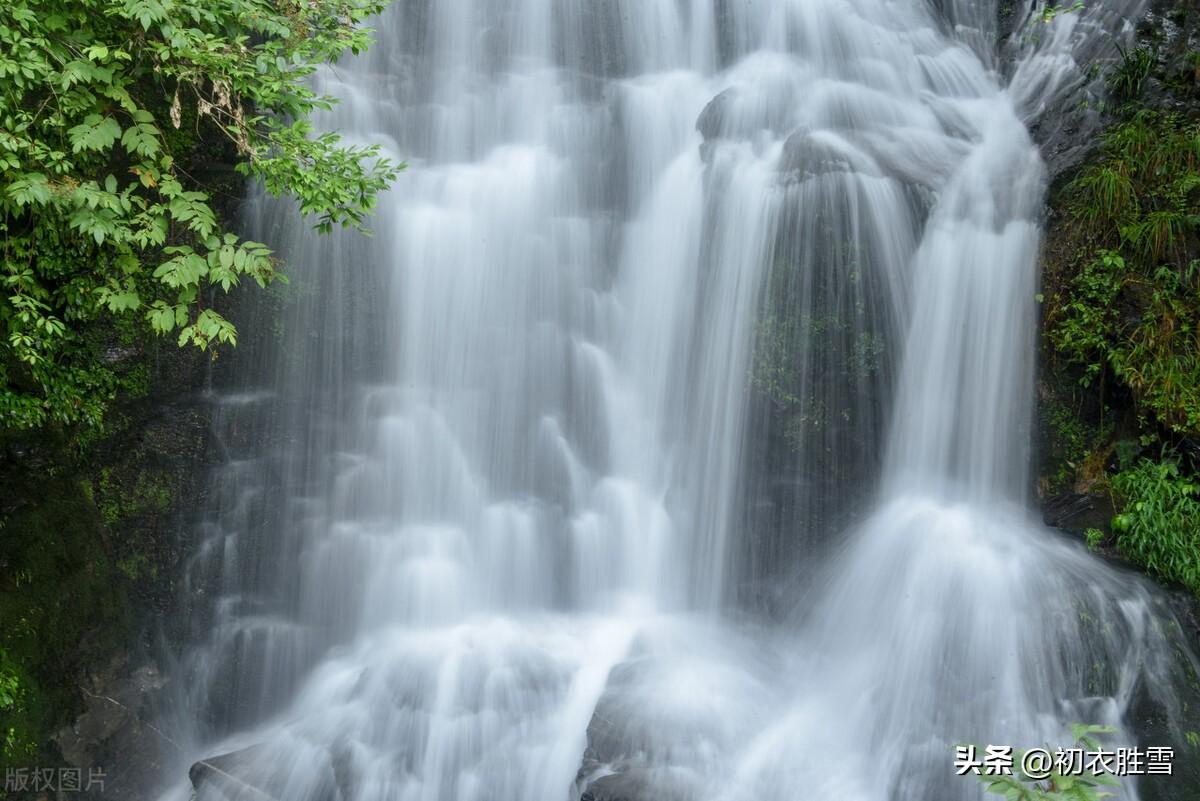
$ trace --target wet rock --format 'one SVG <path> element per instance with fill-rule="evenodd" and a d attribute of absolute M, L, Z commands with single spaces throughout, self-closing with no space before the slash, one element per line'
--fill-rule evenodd
<path fill-rule="evenodd" d="M 101 356 L 101 361 L 108 366 L 129 362 L 142 356 L 142 350 L 137 347 L 121 347 L 113 346 L 103 350 Z"/>
<path fill-rule="evenodd" d="M 318 750 L 296 759 L 290 752 L 274 750 L 267 744 L 259 744 L 235 751 L 202 759 L 192 765 L 188 774 L 194 789 L 196 801 L 341 801 L 352 796 L 349 785 L 349 766 L 341 759 L 325 750 Z M 297 785 L 305 788 L 302 798 L 295 795 Z"/>
<path fill-rule="evenodd" d="M 811 177 L 834 173 L 851 172 L 853 168 L 849 154 L 807 130 L 801 129 L 791 134 L 785 142 L 778 168 L 789 180 L 799 181 Z"/>
<path fill-rule="evenodd" d="M 581 796 L 580 801 L 685 801 L 696 796 L 691 787 L 678 776 L 669 771 L 645 768 L 631 768 L 624 771 L 600 776 L 589 783 Z"/>
<path fill-rule="evenodd" d="M 727 121 L 731 115 L 731 108 L 735 100 L 736 88 L 729 88 L 716 95 L 703 109 L 696 122 L 696 128 L 706 141 L 720 138 L 726 134 L 726 127 Z"/>
<path fill-rule="evenodd" d="M 1104 494 L 1065 493 L 1048 498 L 1042 504 L 1043 520 L 1046 525 L 1076 534 L 1081 534 L 1091 528 L 1106 530 L 1114 514 L 1111 498 Z"/>
<path fill-rule="evenodd" d="M 227 798 L 231 801 L 279 801 L 275 795 L 257 786 L 256 767 L 268 758 L 264 746 L 253 746 L 242 750 L 212 757 L 194 763 L 189 770 L 189 778 L 199 798 L 210 799 Z"/>
<path fill-rule="evenodd" d="M 1138 790 L 1141 801 L 1189 801 L 1200 797 L 1200 761 L 1196 757 L 1195 709 L 1200 708 L 1200 639 L 1200 599 L 1186 590 L 1175 589 L 1165 592 L 1165 599 L 1171 611 L 1171 618 L 1164 617 L 1158 623 L 1172 645 L 1176 662 L 1171 671 L 1173 686 L 1153 686 L 1147 682 L 1141 683 L 1134 693 L 1128 716 L 1131 733 L 1140 746 L 1165 746 L 1174 749 L 1171 775 L 1147 775 L 1138 779 Z"/>
<path fill-rule="evenodd" d="M 767 83 L 730 87 L 712 98 L 697 118 L 696 127 L 704 139 L 700 154 L 707 161 L 720 141 L 757 141 L 765 135 L 771 139 L 782 137 L 796 124 L 792 112 L 797 102 L 793 88 L 785 84 Z"/>
<path fill-rule="evenodd" d="M 121 660 L 116 660 L 108 669 L 92 678 L 90 687 L 80 686 L 84 697 L 85 711 L 69 726 L 59 731 L 53 738 L 67 764 L 80 769 L 85 777 L 92 770 L 104 771 L 103 791 L 92 797 L 119 799 L 138 797 L 161 776 L 162 769 L 176 753 L 177 747 L 170 737 L 153 723 L 156 703 L 167 682 L 154 665 L 146 665 L 127 672 Z"/>

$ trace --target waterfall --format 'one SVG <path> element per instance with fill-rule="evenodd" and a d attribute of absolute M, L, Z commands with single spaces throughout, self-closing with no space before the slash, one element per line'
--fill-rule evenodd
<path fill-rule="evenodd" d="M 179 701 L 166 722 L 186 750 L 163 800 L 188 798 L 187 765 L 198 759 L 199 800 L 566 801 L 588 798 L 891 801 L 959 801 L 982 796 L 951 764 L 955 743 L 1065 744 L 1071 722 L 1126 724 L 1137 695 L 1152 690 L 1170 708 L 1171 650 L 1154 593 L 1032 521 L 1027 502 L 1039 221 L 1047 179 L 1028 127 L 1052 109 L 1078 102 L 1089 80 L 1078 61 L 1111 51 L 1137 8 L 1098 6 L 1043 22 L 1032 8 L 1000 47 L 998 9 L 986 3 L 856 0 L 397 0 L 381 20 L 372 50 L 319 75 L 320 88 L 343 100 L 320 121 L 411 165 L 380 205 L 372 237 L 314 235 L 289 204 L 251 197 L 246 223 L 285 257 L 292 284 L 243 314 L 249 331 L 218 401 L 217 429 L 226 453 L 186 576 L 195 641 L 175 671 Z M 782 536 L 814 547 L 782 549 L 754 525 L 762 394 L 792 411 L 786 437 L 800 481 Z M 754 614 L 745 593 L 768 573 L 784 578 L 776 614 Z"/>

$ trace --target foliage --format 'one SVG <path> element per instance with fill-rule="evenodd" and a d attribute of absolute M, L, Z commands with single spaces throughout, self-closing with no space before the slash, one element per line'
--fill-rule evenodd
<path fill-rule="evenodd" d="M 1108 371 L 1130 389 L 1141 410 L 1169 428 L 1182 433 L 1200 431 L 1200 272 L 1189 248 L 1198 222 L 1194 204 L 1200 184 L 1200 124 L 1175 115 L 1141 110 L 1106 134 L 1100 159 L 1083 169 L 1068 189 L 1070 211 L 1084 238 L 1083 267 L 1049 309 L 1051 341 L 1059 354 L 1081 369 L 1080 384 L 1090 387 Z"/>
<path fill-rule="evenodd" d="M 76 475 L 36 468 L 4 473 L 5 492 L 17 503 L 0 518 L 0 565 L 8 566 L 0 572 L 0 648 L 6 655 L 0 662 L 0 676 L 16 677 L 19 692 L 16 705 L 0 711 L 0 729 L 11 730 L 15 746 L 0 757 L 0 769 L 48 763 L 53 755 L 42 748 L 49 735 L 64 725 L 77 708 L 81 672 L 86 665 L 106 664 L 119 645 L 129 643 L 129 609 L 117 569 L 111 564 L 112 541 L 105 537 L 97 512 Z M 39 498 L 53 498 L 51 503 L 20 502 Z M 38 440 L 50 438 L 39 432 Z"/>
<path fill-rule="evenodd" d="M 1108 86 L 1111 93 L 1119 100 L 1127 101 L 1140 97 L 1151 75 L 1155 60 L 1154 52 L 1146 47 L 1138 47 L 1131 50 L 1120 49 L 1121 62 L 1109 77 Z"/>
<path fill-rule="evenodd" d="M 0 730 L 0 754 L 6 759 L 16 755 L 21 749 L 21 743 L 15 726 L 7 724 L 10 717 L 21 710 L 24 691 L 17 668 L 9 659 L 7 653 L 0 649 L 0 713 L 3 713 L 6 723 Z"/>
<path fill-rule="evenodd" d="M 1126 272 L 1125 260 L 1117 253 L 1103 250 L 1073 278 L 1070 299 L 1058 310 L 1060 315 L 1054 330 L 1055 341 L 1059 351 L 1084 369 L 1078 381 L 1083 387 L 1092 384 L 1105 368 L 1111 343 L 1115 338 L 1120 322 L 1114 303 L 1121 290 Z"/>
<path fill-rule="evenodd" d="M 1117 535 L 1117 547 L 1130 559 L 1144 566 L 1152 573 L 1167 580 L 1180 582 L 1200 595 L 1200 483 L 1184 474 L 1177 459 L 1169 457 L 1159 461 L 1144 459 L 1111 477 L 1111 484 L 1122 511 L 1113 519 L 1113 528 Z"/>
<path fill-rule="evenodd" d="M 1118 513 L 1112 521 L 1113 537 L 1095 528 L 1084 533 L 1090 547 L 1112 542 L 1124 556 L 1162 578 L 1180 582 L 1200 593 L 1200 498 L 1197 493 L 1196 467 L 1174 456 L 1176 445 L 1195 439 L 1200 430 L 1200 220 L 1200 116 L 1196 115 L 1195 84 L 1199 73 L 1172 74 L 1171 58 L 1161 60 L 1150 46 L 1125 49 L 1107 81 L 1115 121 L 1101 138 L 1098 150 L 1055 198 L 1061 214 L 1048 242 L 1045 333 L 1053 361 L 1075 381 L 1075 387 L 1052 385 L 1045 394 L 1088 430 L 1083 434 L 1049 411 L 1050 434 L 1074 478 L 1073 489 L 1083 491 L 1096 484 L 1108 484 Z M 1165 455 L 1158 460 L 1138 459 L 1138 454 L 1157 445 Z"/>
<path fill-rule="evenodd" d="M 1076 388 L 1068 386 L 1065 393 L 1057 386 L 1042 394 L 1041 419 L 1043 426 L 1045 446 L 1041 491 L 1052 496 L 1067 491 L 1082 491 L 1102 480 L 1104 469 L 1103 459 L 1105 439 L 1110 432 L 1107 425 L 1090 425 L 1081 419 L 1068 399 L 1052 394 L 1055 390 L 1062 394 L 1067 394 Z"/>
<path fill-rule="evenodd" d="M 191 180 L 189 166 L 218 140 L 241 174 L 260 181 L 273 195 L 291 195 L 323 231 L 337 225 L 358 227 L 398 168 L 379 156 L 377 148 L 344 145 L 334 133 L 315 134 L 310 116 L 334 102 L 310 89 L 308 78 L 320 65 L 367 46 L 370 34 L 360 23 L 382 9 L 382 0 L 13 0 L 0 7 L 0 231 L 3 241 L 0 277 L 0 429 L 35 428 L 49 423 L 96 426 L 120 382 L 105 365 L 113 319 L 122 319 L 143 333 L 173 334 L 178 344 L 205 348 L 237 342 L 236 329 L 212 307 L 211 296 L 249 279 L 263 286 L 280 277 L 268 248 L 223 229 L 211 189 Z"/>
<path fill-rule="evenodd" d="M 1048 777 L 1032 778 L 1021 769 L 1026 750 L 1015 750 L 1014 755 L 1014 775 L 981 775 L 977 777 L 988 794 L 1002 795 L 1008 801 L 1094 801 L 1111 796 L 1104 788 L 1119 786 L 1119 781 L 1111 775 L 1086 773 L 1066 775 L 1056 768 Z M 1095 735 L 1111 733 L 1116 730 L 1108 726 L 1074 724 L 1071 729 L 1076 745 L 1094 751 L 1100 750 L 1100 744 Z"/>

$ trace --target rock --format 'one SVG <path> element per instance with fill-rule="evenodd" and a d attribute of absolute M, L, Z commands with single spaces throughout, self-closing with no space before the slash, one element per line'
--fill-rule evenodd
<path fill-rule="evenodd" d="M 1076 534 L 1081 534 L 1091 528 L 1107 530 L 1114 514 L 1111 498 L 1104 494 L 1092 494 L 1066 493 L 1049 498 L 1042 504 L 1043 522 L 1048 526 Z"/>
<path fill-rule="evenodd" d="M 1173 619 L 1163 617 L 1159 623 L 1174 648 L 1176 663 L 1168 669 L 1174 681 L 1167 683 L 1142 682 L 1134 691 L 1128 716 L 1130 730 L 1138 742 L 1147 746 L 1167 746 L 1175 749 L 1171 775 L 1147 775 L 1138 780 L 1139 797 L 1144 801 L 1179 801 L 1200 798 L 1200 760 L 1193 758 L 1197 748 L 1192 739 L 1195 735 L 1194 710 L 1200 707 L 1200 662 L 1194 661 L 1200 653 L 1200 599 L 1186 590 L 1168 589 L 1164 596 Z"/>
<path fill-rule="evenodd" d="M 255 768 L 268 758 L 264 747 L 260 745 L 225 754 L 214 756 L 194 763 L 189 770 L 189 778 L 198 796 L 202 798 L 221 797 L 241 801 L 281 801 L 276 796 L 256 786 L 252 777 L 256 773 Z"/>
<path fill-rule="evenodd" d="M 108 366 L 129 362 L 143 355 L 140 347 L 123 347 L 113 346 L 103 349 L 101 356 L 101 361 Z"/>
<path fill-rule="evenodd" d="M 342 782 L 350 781 L 348 764 L 338 767 L 338 757 L 322 749 L 298 754 L 294 751 L 273 749 L 269 744 L 259 744 L 235 751 L 202 759 L 192 765 L 188 774 L 194 788 L 196 801 L 301 801 L 294 797 L 295 785 L 307 787 L 302 801 L 342 801 L 352 796 L 351 788 Z"/>
<path fill-rule="evenodd" d="M 701 155 L 707 161 L 721 140 L 755 142 L 765 134 L 774 139 L 784 136 L 795 124 L 792 111 L 799 101 L 792 86 L 787 83 L 760 82 L 727 88 L 712 98 L 699 115 L 695 126 L 702 136 Z"/>
<path fill-rule="evenodd" d="M 157 700 L 167 683 L 154 665 L 145 665 L 128 672 L 122 660 L 117 659 L 103 672 L 91 678 L 92 688 L 80 687 L 85 699 L 85 711 L 69 726 L 59 731 L 53 738 L 67 764 L 81 769 L 85 777 L 91 769 L 102 769 L 105 774 L 101 797 L 119 799 L 137 797 L 160 778 L 163 765 L 168 763 L 177 751 L 176 744 L 152 722 Z"/>
<path fill-rule="evenodd" d="M 580 801 L 684 801 L 695 796 L 684 783 L 669 771 L 645 768 L 632 768 L 625 771 L 603 775 L 589 783 L 581 796 Z"/>
<path fill-rule="evenodd" d="M 837 172 L 850 172 L 853 168 L 849 154 L 805 129 L 799 129 L 791 134 L 785 142 L 778 169 L 790 179 L 795 180 Z"/>
<path fill-rule="evenodd" d="M 706 142 L 715 139 L 720 138 L 725 135 L 726 122 L 730 114 L 730 108 L 735 99 L 735 88 L 729 88 L 716 95 L 703 109 L 696 122 L 696 128 L 701 134 Z"/>

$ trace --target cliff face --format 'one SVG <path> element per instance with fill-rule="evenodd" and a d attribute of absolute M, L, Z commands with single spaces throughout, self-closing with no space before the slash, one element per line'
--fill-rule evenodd
<path fill-rule="evenodd" d="M 1190 411 L 1199 383 L 1191 362 L 1200 303 L 1195 268 L 1198 250 L 1193 212 L 1197 198 L 1189 178 L 1200 154 L 1195 139 L 1200 118 L 1200 15 L 1193 0 L 1154 2 L 1137 26 L 1136 40 L 1106 72 L 1102 95 L 1090 99 L 1091 108 L 1066 115 L 1099 123 L 1093 134 L 1071 141 L 1058 126 L 1039 131 L 1051 177 L 1043 253 L 1042 325 L 1037 388 L 1037 493 L 1046 523 L 1086 540 L 1098 554 L 1159 579 L 1170 595 L 1179 626 L 1167 622 L 1180 649 L 1179 682 L 1185 706 L 1172 717 L 1145 695 L 1131 717 L 1139 741 L 1176 747 L 1175 776 L 1145 778 L 1138 784 L 1142 799 L 1193 799 L 1200 791 L 1196 708 L 1200 701 L 1195 665 L 1184 653 L 1200 654 L 1200 586 L 1193 581 L 1200 559 L 1194 532 L 1200 532 L 1200 508 L 1193 486 L 1200 469 L 1200 436 Z M 1115 197 L 1095 191 L 1105 184 L 1119 189 Z M 1158 222 L 1166 222 L 1161 235 L 1145 235 Z"/>
<path fill-rule="evenodd" d="M 203 506 L 211 465 L 221 457 L 211 429 L 212 407 L 206 391 L 218 354 L 177 346 L 174 337 L 157 337 L 140 327 L 104 320 L 88 332 L 103 342 L 101 367 L 116 380 L 101 427 L 0 432 L 0 624 L 0 774 L 7 770 L 79 768 L 86 787 L 90 770 L 104 771 L 104 780 L 77 798 L 143 798 L 160 773 L 157 763 L 174 755 L 175 745 L 152 725 L 160 695 L 169 690 L 157 664 L 165 645 L 182 639 L 177 616 L 183 563 L 194 550 L 190 535 L 196 509 Z M 190 146 L 187 170 L 192 179 L 214 195 L 213 207 L 226 222 L 236 219 L 244 179 L 232 170 L 235 154 L 229 142 L 197 136 Z M 0 798 L 37 798 L 41 789 L 28 774 L 18 790 L 0 784 Z M 207 302 L 234 307 L 237 299 L 212 297 Z"/>
<path fill-rule="evenodd" d="M 1185 415 L 1189 375 L 1175 375 L 1183 393 L 1165 399 L 1154 395 L 1155 387 L 1138 382 L 1136 358 L 1146 353 L 1139 331 L 1150 322 L 1180 326 L 1175 342 L 1188 339 L 1188 318 L 1198 309 L 1192 265 L 1199 254 L 1193 220 L 1184 215 L 1177 226 L 1166 229 L 1165 242 L 1152 254 L 1131 240 L 1143 219 L 1170 212 L 1160 207 L 1162 199 L 1179 189 L 1165 179 L 1170 170 L 1161 164 L 1143 171 L 1136 160 L 1149 143 L 1134 140 L 1139 137 L 1161 142 L 1174 137 L 1188 149 L 1200 111 L 1200 17 L 1192 0 L 1154 3 L 1139 23 L 1135 43 L 1107 68 L 1102 95 L 1086 98 L 1087 109 L 1067 112 L 1077 127 L 1084 116 L 1092 121 L 1083 128 L 1050 124 L 1034 131 L 1043 147 L 1051 177 L 1042 260 L 1042 326 L 1038 376 L 1037 491 L 1047 523 L 1081 536 L 1091 529 L 1111 535 L 1111 521 L 1116 513 L 1110 477 L 1139 457 L 1158 457 L 1164 448 L 1180 455 L 1185 471 L 1197 468 L 1200 440 Z M 1133 209 L 1110 221 L 1089 190 L 1098 178 L 1130 176 Z M 1182 276 L 1168 287 L 1148 287 L 1150 273 L 1168 267 Z M 1156 306 L 1169 290 L 1177 295 L 1169 320 Z M 1090 352 L 1079 344 L 1080 328 L 1095 326 Z M 1119 257 L 1120 266 L 1108 268 L 1096 264 L 1109 252 Z M 1090 127 L 1093 131 L 1066 144 L 1062 131 L 1081 133 Z M 1197 155 L 1188 151 L 1179 156 L 1183 165 L 1191 165 Z M 1186 187 L 1183 209 L 1194 203 L 1195 197 Z M 1103 299 L 1112 313 L 1095 315 Z M 1147 179 L 1139 171 L 1164 176 Z"/>
<path fill-rule="evenodd" d="M 114 351 L 113 358 L 142 376 L 140 393 L 116 400 L 100 441 L 82 442 L 62 432 L 7 436 L 0 451 L 0 482 L 5 488 L 0 515 L 0 643 L 6 674 L 15 680 L 15 700 L 4 712 L 5 727 L 12 729 L 0 768 L 73 767 L 105 770 L 104 792 L 93 797 L 136 797 L 170 744 L 148 724 L 156 691 L 163 686 L 150 655 L 160 638 L 174 636 L 166 623 L 177 598 L 176 578 L 188 548 L 183 522 L 201 502 L 210 459 L 209 414 L 201 389 L 208 370 L 208 357 L 164 342 Z M 7 797 L 23 798 L 22 790 Z"/>

